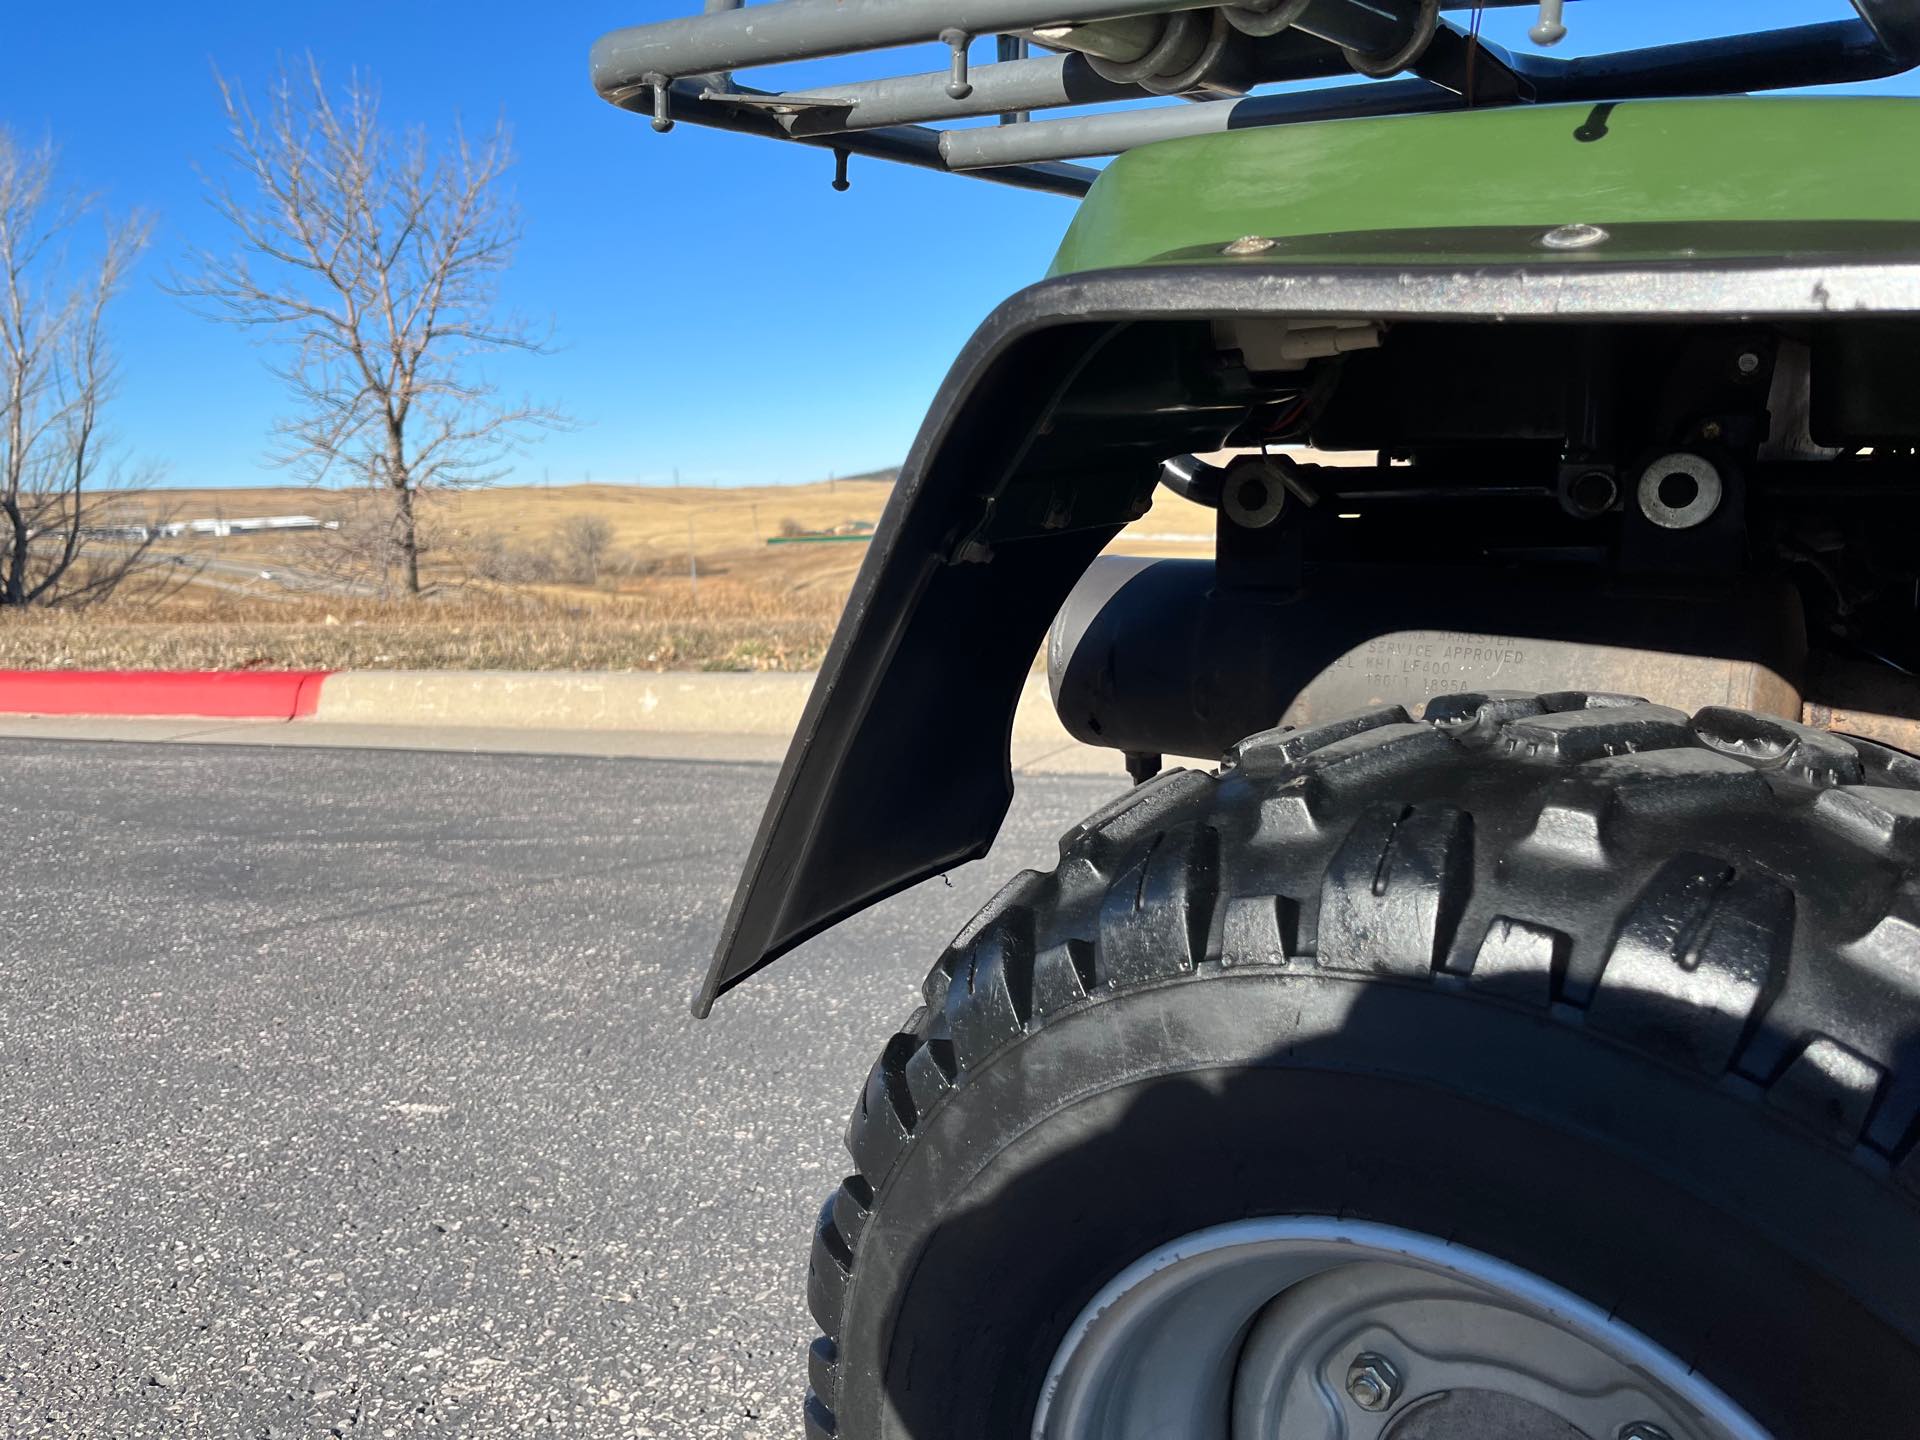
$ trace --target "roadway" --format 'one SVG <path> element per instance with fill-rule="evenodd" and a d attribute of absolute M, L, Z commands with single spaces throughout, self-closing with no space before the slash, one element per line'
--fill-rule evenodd
<path fill-rule="evenodd" d="M 313 596 L 378 597 L 382 591 L 372 583 L 286 563 L 264 554 L 254 560 L 238 560 L 209 555 L 202 551 L 147 550 L 139 555 L 140 566 L 174 573 L 174 578 L 216 589 L 271 600 L 299 599 Z"/>
<path fill-rule="evenodd" d="M 866 1069 L 947 938 L 1014 868 L 1048 863 L 1056 834 L 1114 792 L 1114 779 L 1028 777 L 994 856 L 885 905 L 822 937 L 695 1023 L 687 1011 L 773 771 L 770 766 L 635 759 L 0 739 L 0 820 L 11 843 L 0 885 L 0 932 L 10 940 L 0 1037 L 9 1113 L 0 1133 L 0 1434 L 386 1437 L 390 1435 L 795 1436 L 810 1325 L 802 1295 L 806 1243 L 819 1201 L 844 1171 L 839 1135 Z"/>

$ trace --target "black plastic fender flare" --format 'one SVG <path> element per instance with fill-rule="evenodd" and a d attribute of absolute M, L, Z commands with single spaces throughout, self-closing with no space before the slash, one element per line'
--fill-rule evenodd
<path fill-rule="evenodd" d="M 1092 363 L 1114 338 L 1145 322 L 1202 322 L 1226 315 L 1516 322 L 1808 319 L 1850 312 L 1920 313 L 1920 268 L 1910 229 L 1875 254 L 1797 254 L 1764 225 L 1700 227 L 1723 258 L 1744 234 L 1753 259 L 1551 260 L 1522 264 L 1293 266 L 1244 260 L 1143 267 L 1048 279 L 1009 298 L 976 331 L 941 386 L 902 469 L 779 774 L 693 1011 L 704 1016 L 717 996 L 838 921 L 925 878 L 987 853 L 1012 799 L 1009 734 L 1021 685 L 1051 619 L 1087 565 L 1149 497 L 1162 459 L 1195 446 L 1196 422 L 1167 417 L 1168 445 L 1156 453 L 1120 424 L 1110 445 L 1080 445 L 1069 469 L 1042 457 L 1053 417 L 1077 386 L 1115 383 Z M 1036 481 L 1069 491 L 1064 519 L 1030 504 Z"/>

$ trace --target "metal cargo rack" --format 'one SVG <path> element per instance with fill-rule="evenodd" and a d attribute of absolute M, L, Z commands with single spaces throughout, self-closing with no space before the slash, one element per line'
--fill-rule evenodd
<path fill-rule="evenodd" d="M 683 121 L 824 148 L 836 154 L 835 188 L 845 189 L 849 155 L 867 156 L 1075 196 L 1084 194 L 1099 171 L 1071 161 L 1112 155 L 1161 139 L 1301 121 L 1518 105 L 1724 94 L 1877 79 L 1920 65 L 1920 0 L 1854 0 L 1858 18 L 1570 59 L 1510 51 L 1479 38 L 1476 11 L 1536 0 L 1487 0 L 1477 5 L 1431 0 L 1252 0 L 1207 6 L 1190 0 L 768 0 L 707 0 L 706 13 L 621 29 L 599 39 L 591 54 L 592 82 L 609 103 L 649 115 L 658 131 Z M 735 71 L 925 43 L 944 45 L 951 59 L 944 70 L 785 91 L 754 89 L 735 80 Z M 1567 32 L 1562 0 L 1538 0 L 1540 17 L 1529 33 L 1536 44 L 1553 45 Z M 1253 93 L 1263 87 L 1355 74 L 1362 83 Z M 995 36 L 994 61 L 974 64 L 974 41 Z"/>

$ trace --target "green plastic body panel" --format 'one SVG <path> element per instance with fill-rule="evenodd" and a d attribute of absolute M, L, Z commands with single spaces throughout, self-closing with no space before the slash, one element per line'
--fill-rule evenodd
<path fill-rule="evenodd" d="M 1604 106 L 1540 106 L 1262 127 L 1163 142 L 1124 153 L 1109 166 L 1081 205 L 1050 270 L 1055 275 L 1177 259 L 1191 264 L 1239 237 L 1326 237 L 1383 232 L 1546 229 L 1573 223 L 1659 227 L 1642 233 L 1677 258 L 1694 252 L 1677 226 L 1781 223 L 1920 222 L 1920 99 L 1825 96 L 1636 101 Z M 1326 245 L 1281 245 L 1252 261 L 1298 261 Z M 1430 245 L 1405 249 L 1406 260 L 1434 259 Z M 1578 260 L 1582 253 L 1536 250 L 1540 258 Z"/>

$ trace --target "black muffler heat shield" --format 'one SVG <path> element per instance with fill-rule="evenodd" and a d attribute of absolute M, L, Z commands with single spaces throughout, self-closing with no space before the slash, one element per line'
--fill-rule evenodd
<path fill-rule="evenodd" d="M 1427 696 L 1461 690 L 1554 688 L 1566 684 L 1670 694 L 1696 686 L 1705 703 L 1734 703 L 1798 716 L 1797 690 L 1806 652 L 1798 594 L 1781 582 L 1635 584 L 1549 572 L 1400 568 L 1385 588 L 1378 567 L 1329 566 L 1311 570 L 1297 593 L 1221 589 L 1212 560 L 1101 557 L 1069 596 L 1048 636 L 1048 669 L 1052 697 L 1065 727 L 1079 740 L 1128 752 L 1214 758 L 1246 736 L 1282 723 L 1305 724 L 1389 702 L 1416 705 Z"/>

